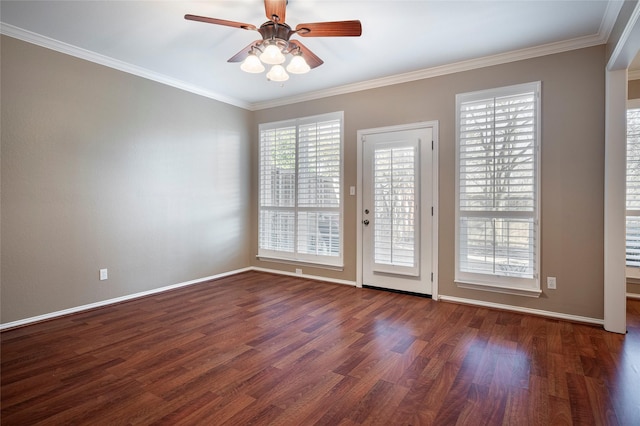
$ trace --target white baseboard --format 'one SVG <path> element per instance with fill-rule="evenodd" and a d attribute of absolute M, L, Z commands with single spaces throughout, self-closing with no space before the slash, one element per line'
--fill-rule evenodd
<path fill-rule="evenodd" d="M 627 291 L 626 296 L 626 298 L 631 299 L 640 299 L 640 294 L 636 293 L 628 293 Z"/>
<path fill-rule="evenodd" d="M 351 286 L 356 286 L 356 282 L 352 281 L 305 274 L 298 274 L 291 272 L 252 266 L 215 275 L 176 284 L 120 297 L 71 308 L 7 323 L 0 324 L 0 331 L 84 311 L 114 304 L 183 287 L 229 276 L 249 271 L 255 271 L 309 279 Z M 438 300 L 516 312 L 571 321 L 603 325 L 604 320 L 535 309 L 514 306 L 457 297 L 441 295 Z M 640 299 L 640 294 L 627 293 L 627 298 Z"/>
<path fill-rule="evenodd" d="M 299 274 L 292 272 L 278 270 L 259 267 L 251 267 L 250 270 L 275 274 L 296 277 L 309 279 L 327 282 L 339 284 L 352 286 L 356 287 L 356 282 L 354 281 L 337 279 L 320 276 L 311 275 L 305 274 Z"/>
<path fill-rule="evenodd" d="M 440 295 L 439 300 L 463 304 L 510 311 L 539 316 L 549 317 L 563 320 L 601 325 L 604 325 L 604 320 L 593 318 L 542 310 L 515 306 L 482 301 L 457 297 Z"/>
<path fill-rule="evenodd" d="M 118 303 L 171 290 L 229 276 L 252 270 L 250 267 L 240 269 L 227 272 L 189 281 L 124 296 L 84 305 L 62 310 L 37 316 L 2 324 L 0 324 L 0 331 L 7 329 L 26 325 L 67 315 Z"/>

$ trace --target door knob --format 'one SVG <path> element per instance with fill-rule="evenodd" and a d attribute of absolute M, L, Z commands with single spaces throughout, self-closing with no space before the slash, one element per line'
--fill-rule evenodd
<path fill-rule="evenodd" d="M 369 220 L 368 219 L 364 219 L 366 220 L 363 220 L 363 224 L 366 226 L 369 224 Z"/>
<path fill-rule="evenodd" d="M 365 214 L 369 214 L 369 210 L 367 209 L 365 209 L 364 212 Z"/>

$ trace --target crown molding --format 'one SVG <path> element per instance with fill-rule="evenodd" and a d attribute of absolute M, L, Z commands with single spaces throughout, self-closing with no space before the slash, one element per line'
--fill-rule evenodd
<path fill-rule="evenodd" d="M 605 12 L 598 33 L 603 39 L 603 43 L 606 43 L 609 38 L 617 20 L 620 11 L 625 1 L 616 0 L 618 1 L 614 1 L 608 0 Z"/>
<path fill-rule="evenodd" d="M 245 109 L 251 109 L 250 103 L 219 94 L 195 85 L 154 72 L 145 68 L 134 65 L 103 55 L 35 33 L 6 23 L 0 22 L 0 33 L 7 36 L 69 55 L 131 74 L 202 96 Z"/>
<path fill-rule="evenodd" d="M 626 22 L 624 28 L 611 53 L 607 65 L 607 70 L 611 71 L 626 68 L 631 64 L 633 57 L 637 55 L 637 44 L 636 42 L 639 32 L 636 27 L 636 23 L 640 20 L 640 4 L 636 3 L 634 8 Z"/>
<path fill-rule="evenodd" d="M 306 93 L 302 95 L 269 101 L 252 103 L 250 107 L 252 111 L 270 108 L 365 90 L 440 76 L 528 59 L 599 45 L 606 43 L 613 29 L 624 1 L 608 1 L 604 16 L 597 34 L 505 53 L 429 68 L 407 73 L 365 81 L 324 90 Z"/>
<path fill-rule="evenodd" d="M 604 44 L 606 40 L 603 36 L 598 34 L 524 49 L 440 66 L 420 70 L 351 84 L 323 90 L 311 92 L 301 95 L 269 101 L 252 103 L 250 107 L 252 111 L 282 106 L 295 103 L 307 101 L 387 86 L 456 73 L 528 59 Z"/>
<path fill-rule="evenodd" d="M 420 80 L 497 65 L 590 47 L 606 43 L 612 30 L 623 2 L 609 1 L 597 34 L 489 56 L 429 68 L 311 92 L 295 96 L 253 103 L 231 98 L 173 78 L 65 43 L 7 24 L 0 22 L 0 33 L 34 44 L 129 73 L 199 95 L 252 111 L 260 110 L 377 88 Z"/>

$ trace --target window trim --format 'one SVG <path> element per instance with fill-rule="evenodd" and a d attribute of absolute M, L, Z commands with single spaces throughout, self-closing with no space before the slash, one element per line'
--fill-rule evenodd
<path fill-rule="evenodd" d="M 540 279 L 541 263 L 541 213 L 540 209 L 541 199 L 541 117 L 541 81 L 533 82 L 465 93 L 457 94 L 455 106 L 455 229 L 454 251 L 455 271 L 454 281 L 458 287 L 462 288 L 534 297 L 539 297 L 542 292 Z M 462 103 L 525 93 L 526 92 L 535 92 L 535 142 L 536 147 L 534 152 L 535 170 L 535 197 L 533 218 L 535 230 L 534 245 L 534 272 L 533 279 L 502 276 L 491 274 L 472 273 L 460 271 L 460 166 L 460 120 Z"/>
<path fill-rule="evenodd" d="M 260 260 L 287 264 L 304 265 L 327 269 L 344 270 L 344 206 L 345 202 L 344 179 L 344 111 L 336 111 L 334 112 L 326 113 L 272 122 L 260 123 L 258 127 L 258 182 L 257 198 L 258 218 L 257 253 L 256 258 Z M 340 193 L 339 198 L 340 203 L 339 210 L 339 255 L 334 257 L 298 253 L 297 247 L 298 225 L 298 212 L 306 210 L 323 210 L 327 207 L 303 207 L 299 211 L 298 188 L 299 132 L 300 126 L 317 122 L 332 120 L 340 120 L 340 143 L 339 186 Z M 293 208 L 294 216 L 294 233 L 293 237 L 294 251 L 291 253 L 260 248 L 260 213 L 262 208 L 261 203 L 261 171 L 262 167 L 260 155 L 262 131 L 295 126 L 296 137 L 295 170 L 295 204 Z M 330 211 L 336 211 L 332 207 Z"/>

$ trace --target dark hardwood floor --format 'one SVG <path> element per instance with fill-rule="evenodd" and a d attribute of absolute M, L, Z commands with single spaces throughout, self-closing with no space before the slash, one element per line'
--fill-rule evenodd
<path fill-rule="evenodd" d="M 1 333 L 1 425 L 133 424 L 196 425 L 246 425 L 251 424 L 322 425 L 457 425 L 640 425 L 640 300 L 628 300 L 628 336 L 607 333 L 599 327 L 436 301 L 412 296 L 255 272 L 250 272 L 8 331 Z"/>

